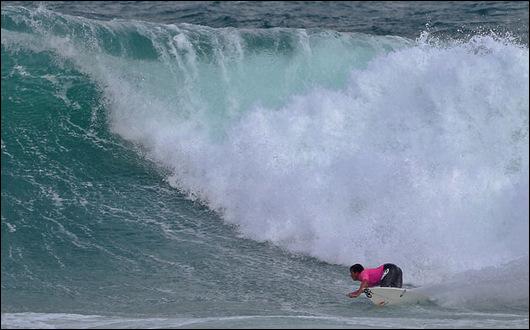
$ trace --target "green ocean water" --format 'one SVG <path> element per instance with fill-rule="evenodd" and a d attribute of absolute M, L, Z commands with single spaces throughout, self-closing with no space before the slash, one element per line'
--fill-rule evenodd
<path fill-rule="evenodd" d="M 311 328 L 420 327 L 527 328 L 528 320 L 528 2 L 377 3 L 227 2 L 121 2 L 55 3 L 2 2 L 1 174 L 2 266 L 1 293 L 2 328 L 86 327 Z M 371 267 L 391 261 L 404 269 L 404 286 L 425 289 L 433 301 L 424 305 L 375 308 L 364 298 L 352 300 L 345 295 L 358 285 L 350 280 L 347 266 L 359 262 Z"/>

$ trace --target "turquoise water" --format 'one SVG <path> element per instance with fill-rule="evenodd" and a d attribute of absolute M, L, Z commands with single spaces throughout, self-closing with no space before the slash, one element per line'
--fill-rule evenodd
<path fill-rule="evenodd" d="M 528 101 L 528 2 L 387 3 L 122 2 L 52 3 L 2 2 L 2 135 L 1 139 L 2 243 L 2 328 L 54 327 L 133 328 L 151 327 L 242 328 L 355 328 L 416 327 L 528 328 Z M 392 261 L 403 269 L 405 287 L 419 287 L 433 299 L 429 304 L 375 308 L 365 298 L 349 299 L 345 295 L 357 286 L 349 278 L 348 267 L 357 261 L 369 267 Z"/>

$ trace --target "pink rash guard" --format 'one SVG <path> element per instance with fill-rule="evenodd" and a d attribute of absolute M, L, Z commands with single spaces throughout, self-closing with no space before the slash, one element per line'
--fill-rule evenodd
<path fill-rule="evenodd" d="M 366 280 L 368 282 L 368 286 L 371 287 L 378 285 L 380 283 L 382 276 L 384 272 L 384 265 L 379 266 L 379 267 L 371 269 L 367 269 L 365 268 L 359 275 L 359 279 L 361 282 Z"/>

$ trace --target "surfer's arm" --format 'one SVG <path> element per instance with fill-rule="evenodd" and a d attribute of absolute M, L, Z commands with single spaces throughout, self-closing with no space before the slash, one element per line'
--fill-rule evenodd
<path fill-rule="evenodd" d="M 362 281 L 360 286 L 359 289 L 347 295 L 351 298 L 355 298 L 357 297 L 362 293 L 363 293 L 366 288 L 368 288 L 368 281 L 364 280 L 366 281 Z"/>

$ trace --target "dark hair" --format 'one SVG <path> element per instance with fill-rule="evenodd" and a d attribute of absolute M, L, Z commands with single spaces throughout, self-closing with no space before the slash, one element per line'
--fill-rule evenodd
<path fill-rule="evenodd" d="M 350 267 L 350 273 L 359 273 L 363 271 L 364 269 L 364 267 L 360 264 L 354 264 L 354 265 Z"/>

